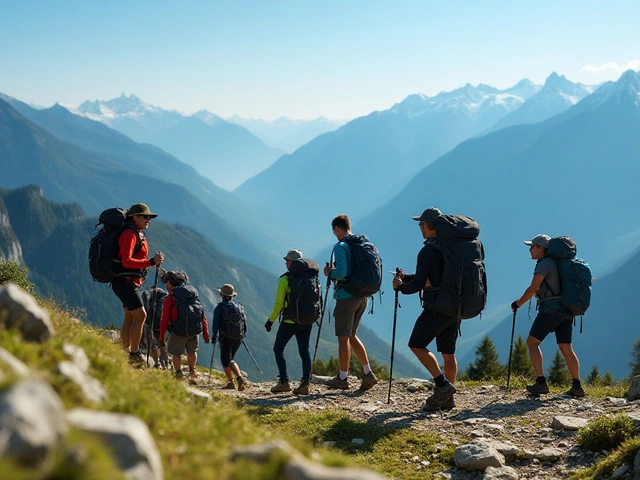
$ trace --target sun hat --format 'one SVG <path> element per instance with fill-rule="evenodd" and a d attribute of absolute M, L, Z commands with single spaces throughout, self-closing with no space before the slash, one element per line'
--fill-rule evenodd
<path fill-rule="evenodd" d="M 292 249 L 288 251 L 287 255 L 283 258 L 286 260 L 292 260 L 290 261 L 296 260 L 302 258 L 302 254 L 300 250 L 296 249 Z"/>
<path fill-rule="evenodd" d="M 219 289 L 215 289 L 225 297 L 234 297 L 238 295 L 235 291 L 234 293 L 234 289 L 233 285 L 229 284 L 225 284 Z"/>
<path fill-rule="evenodd" d="M 127 217 L 135 215 L 147 215 L 154 219 L 159 215 L 152 213 L 147 205 L 143 203 L 136 203 L 131 206 L 127 212 Z"/>

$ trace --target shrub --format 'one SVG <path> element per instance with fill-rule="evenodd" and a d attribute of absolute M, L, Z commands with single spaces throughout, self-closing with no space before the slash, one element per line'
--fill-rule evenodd
<path fill-rule="evenodd" d="M 626 414 L 620 414 L 615 416 L 602 416 L 592 421 L 586 426 L 580 429 L 578 433 L 578 443 L 582 448 L 593 451 L 610 450 L 618 447 L 626 440 L 632 438 L 634 434 L 634 428 L 632 420 Z"/>
<path fill-rule="evenodd" d="M 28 292 L 32 293 L 35 287 L 33 283 L 29 282 L 27 278 L 28 270 L 22 267 L 17 263 L 4 261 L 0 260 L 0 284 L 13 283 L 19 286 Z"/>

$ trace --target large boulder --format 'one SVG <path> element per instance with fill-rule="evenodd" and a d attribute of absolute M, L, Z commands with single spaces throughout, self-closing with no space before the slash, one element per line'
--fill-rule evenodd
<path fill-rule="evenodd" d="M 29 368 L 22 362 L 5 349 L 0 346 L 0 365 L 6 366 L 10 372 L 14 375 L 18 377 L 25 378 L 29 376 L 30 372 Z"/>
<path fill-rule="evenodd" d="M 0 322 L 3 322 L 7 328 L 18 328 L 21 332 L 25 340 L 30 341 L 41 342 L 48 339 L 53 335 L 54 331 L 48 312 L 41 308 L 37 303 L 34 297 L 16 285 L 9 283 L 10 284 L 0 285 Z"/>
<path fill-rule="evenodd" d="M 491 446 L 487 444 L 477 443 L 470 443 L 456 448 L 454 455 L 454 463 L 460 468 L 467 470 L 478 470 L 483 471 L 489 466 L 496 467 L 500 467 L 504 466 L 505 462 L 504 456 Z"/>
<path fill-rule="evenodd" d="M 80 387 L 83 393 L 84 397 L 88 400 L 99 404 L 108 398 L 107 392 L 102 384 L 97 380 L 88 374 L 76 363 L 69 361 L 61 361 L 57 366 L 57 372 Z"/>
<path fill-rule="evenodd" d="M 627 396 L 629 401 L 640 399 L 640 375 L 636 375 L 632 380 Z"/>

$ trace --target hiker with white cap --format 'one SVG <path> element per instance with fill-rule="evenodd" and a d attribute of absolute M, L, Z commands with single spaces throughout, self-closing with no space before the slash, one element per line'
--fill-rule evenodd
<path fill-rule="evenodd" d="M 530 241 L 523 241 L 529 247 L 531 259 L 536 261 L 533 278 L 530 285 L 525 291 L 522 296 L 511 304 L 512 311 L 515 312 L 535 295 L 538 301 L 537 306 L 538 313 L 532 325 L 526 342 L 529 350 L 530 358 L 536 373 L 536 382 L 527 388 L 528 392 L 536 395 L 550 393 L 543 370 L 543 356 L 539 346 L 549 333 L 554 332 L 559 349 L 565 359 L 567 366 L 572 378 L 572 387 L 567 393 L 574 397 L 584 397 L 585 393 L 580 383 L 579 360 L 572 347 L 572 336 L 574 316 L 560 302 L 560 294 L 562 286 L 561 279 L 558 267 L 553 258 L 547 256 L 547 249 L 549 245 L 550 237 L 544 234 L 538 234 Z"/>
<path fill-rule="evenodd" d="M 225 284 L 220 289 L 216 289 L 220 294 L 221 300 L 214 310 L 212 322 L 211 340 L 214 345 L 219 340 L 220 348 L 220 358 L 227 380 L 224 389 L 235 389 L 234 376 L 239 392 L 244 390 L 247 382 L 242 376 L 240 368 L 234 359 L 236 353 L 241 344 L 246 333 L 246 318 L 243 306 L 234 300 L 237 295 L 232 284 Z"/>

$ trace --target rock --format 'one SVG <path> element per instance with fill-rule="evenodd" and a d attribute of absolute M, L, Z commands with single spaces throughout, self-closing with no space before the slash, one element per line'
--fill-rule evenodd
<path fill-rule="evenodd" d="M 638 375 L 633 378 L 628 392 L 627 395 L 628 400 L 631 401 L 635 400 L 640 399 L 640 375 Z"/>
<path fill-rule="evenodd" d="M 611 477 L 611 479 L 616 480 L 621 478 L 631 471 L 632 469 L 631 465 L 628 464 L 624 464 L 614 471 Z"/>
<path fill-rule="evenodd" d="M 321 441 L 321 446 L 328 448 L 332 447 L 336 445 L 336 441 L 323 441 L 322 443 Z"/>
<path fill-rule="evenodd" d="M 487 421 L 487 419 L 482 417 L 472 417 L 474 418 L 470 418 L 463 420 L 463 423 L 466 425 L 475 425 L 479 423 Z"/>
<path fill-rule="evenodd" d="M 119 331 L 115 330 L 104 330 L 103 329 L 102 334 L 108 338 L 114 343 L 119 343 L 121 335 Z"/>
<path fill-rule="evenodd" d="M 88 372 L 90 364 L 88 357 L 83 349 L 73 344 L 65 343 L 63 346 L 63 352 L 70 357 L 73 362 L 84 372 Z"/>
<path fill-rule="evenodd" d="M 361 438 L 353 438 L 351 442 L 353 444 L 360 445 L 365 443 L 365 440 Z"/>
<path fill-rule="evenodd" d="M 18 328 L 26 341 L 42 342 L 48 339 L 53 335 L 54 331 L 48 312 L 41 308 L 37 303 L 34 297 L 16 285 L 9 283 L 10 284 L 0 285 L 0 321 L 3 321 L 7 328 Z"/>
<path fill-rule="evenodd" d="M 191 386 L 186 387 L 187 392 L 191 394 L 192 400 L 197 404 L 205 405 L 209 402 L 213 401 L 212 396 L 208 393 Z"/>
<path fill-rule="evenodd" d="M 483 476 L 483 480 L 518 480 L 519 476 L 514 468 L 507 466 L 497 468 L 490 466 L 486 468 Z"/>
<path fill-rule="evenodd" d="M 420 386 L 415 384 L 409 384 L 406 388 L 408 392 L 414 393 L 420 390 Z"/>
<path fill-rule="evenodd" d="M 504 426 L 497 424 L 486 424 L 484 427 L 489 430 L 497 431 L 500 432 L 504 430 Z"/>
<path fill-rule="evenodd" d="M 505 460 L 504 456 L 492 447 L 488 445 L 480 443 L 471 443 L 457 448 L 454 453 L 454 461 L 457 467 L 467 470 L 479 470 L 484 471 L 488 466 L 503 467 Z"/>
<path fill-rule="evenodd" d="M 131 415 L 127 415 L 76 408 L 71 410 L 67 414 L 67 418 L 74 427 L 98 435 L 112 452 L 115 462 L 128 477 L 135 480 L 163 480 L 163 469 L 160 454 L 146 424 L 138 418 Z"/>
<path fill-rule="evenodd" d="M 484 437 L 484 432 L 480 430 L 472 430 L 470 433 L 471 436 L 476 437 Z"/>
<path fill-rule="evenodd" d="M 359 410 L 366 411 L 364 412 L 372 413 L 380 409 L 380 406 L 367 404 L 363 404 L 356 407 Z"/>
<path fill-rule="evenodd" d="M 636 428 L 640 428 L 640 412 L 637 411 L 627 412 L 627 416 L 631 419 L 633 423 Z"/>
<path fill-rule="evenodd" d="M 329 467 L 306 459 L 300 456 L 296 456 L 285 466 L 283 478 L 286 480 L 380 480 L 388 478 L 374 472 L 363 469 L 336 467 Z"/>
<path fill-rule="evenodd" d="M 278 439 L 268 443 L 237 447 L 232 450 L 231 459 L 234 462 L 241 458 L 245 458 L 258 463 L 263 463 L 267 462 L 272 454 L 277 451 L 289 456 L 295 451 L 286 441 Z"/>
<path fill-rule="evenodd" d="M 636 455 L 634 459 L 634 467 L 633 465 L 634 475 L 633 480 L 640 480 L 640 450 L 639 450 Z"/>
<path fill-rule="evenodd" d="M 64 414 L 64 407 L 61 400 L 49 384 L 40 380 L 22 380 L 0 393 L 0 450 L 0 458 L 9 456 L 24 464 L 40 463 L 45 460 L 48 454 L 67 432 L 67 425 Z"/>
<path fill-rule="evenodd" d="M 5 349 L 0 346 L 0 364 L 6 365 L 13 375 L 21 378 L 25 378 L 29 376 L 30 372 L 29 368 L 22 362 Z"/>
<path fill-rule="evenodd" d="M 543 462 L 553 462 L 557 461 L 562 457 L 564 453 L 562 450 L 555 448 L 551 448 L 547 449 L 543 449 L 535 454 L 535 458 Z"/>
<path fill-rule="evenodd" d="M 518 454 L 521 450 L 517 446 L 509 443 L 502 442 L 495 440 L 483 438 L 474 440 L 470 443 L 478 443 L 489 446 L 493 448 L 503 455 L 504 455 L 506 459 L 511 460 L 515 459 Z"/>
<path fill-rule="evenodd" d="M 627 400 L 623 398 L 617 397 L 608 397 L 605 399 L 611 403 L 611 404 L 616 405 L 625 405 L 627 402 Z"/>
<path fill-rule="evenodd" d="M 552 422 L 551 427 L 555 429 L 560 429 L 573 431 L 583 427 L 587 425 L 588 421 L 587 419 L 579 418 L 575 417 L 561 416 L 555 416 Z"/>
<path fill-rule="evenodd" d="M 309 383 L 321 385 L 325 385 L 327 381 L 334 377 L 326 376 L 322 376 L 312 375 Z"/>
<path fill-rule="evenodd" d="M 310 410 L 310 406 L 307 402 L 299 401 L 297 402 L 292 403 L 286 407 L 290 409 L 298 411 Z"/>
<path fill-rule="evenodd" d="M 107 392 L 101 383 L 83 371 L 76 363 L 69 361 L 62 361 L 57 366 L 57 372 L 80 387 L 86 399 L 96 403 L 101 403 L 108 398 Z"/>

